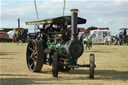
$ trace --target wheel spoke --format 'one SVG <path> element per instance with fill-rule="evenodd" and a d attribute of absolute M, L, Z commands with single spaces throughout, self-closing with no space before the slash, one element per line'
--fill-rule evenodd
<path fill-rule="evenodd" d="M 33 50 L 35 50 L 35 45 L 36 44 L 32 43 Z"/>
<path fill-rule="evenodd" d="M 36 61 L 34 61 L 34 67 L 36 65 Z"/>
<path fill-rule="evenodd" d="M 32 48 L 29 48 L 33 53 L 34 51 Z"/>
<path fill-rule="evenodd" d="M 28 48 L 35 54 L 37 54 L 37 49 L 34 43 L 32 43 L 32 48 Z"/>
<path fill-rule="evenodd" d="M 37 56 L 35 54 L 34 57 L 32 53 L 31 55 L 28 59 L 33 62 L 36 62 L 37 58 Z"/>
<path fill-rule="evenodd" d="M 37 56 L 37 51 L 34 52 L 35 56 Z"/>
<path fill-rule="evenodd" d="M 36 62 L 36 58 L 34 58 L 36 57 L 32 58 L 33 62 Z"/>
<path fill-rule="evenodd" d="M 35 65 L 34 66 L 34 62 L 33 61 L 30 65 L 31 68 L 33 69 Z"/>
<path fill-rule="evenodd" d="M 32 54 L 27 58 L 30 60 L 32 60 Z"/>

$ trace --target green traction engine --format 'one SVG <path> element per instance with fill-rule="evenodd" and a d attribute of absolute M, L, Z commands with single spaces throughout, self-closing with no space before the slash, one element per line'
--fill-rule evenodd
<path fill-rule="evenodd" d="M 27 49 L 26 56 L 27 65 L 30 71 L 35 72 L 40 72 L 43 66 L 43 64 L 51 65 L 52 67 L 52 71 L 53 77 L 58 77 L 58 73 L 59 71 L 64 72 L 69 71 L 75 68 L 82 67 L 89 67 L 89 72 L 90 78 L 94 78 L 94 68 L 96 67 L 95 65 L 94 54 L 90 54 L 90 64 L 86 64 L 82 65 L 78 64 L 77 63 L 78 58 L 83 54 L 84 48 L 82 42 L 78 40 L 78 36 L 77 38 L 78 33 L 77 28 L 77 24 L 85 24 L 87 20 L 79 17 L 77 17 L 78 11 L 78 9 L 72 9 L 71 11 L 72 15 L 70 16 L 63 16 L 55 18 L 41 20 L 28 22 L 24 23 L 27 25 L 34 25 L 40 30 L 37 33 L 36 39 L 32 40 L 31 39 L 28 43 Z"/>

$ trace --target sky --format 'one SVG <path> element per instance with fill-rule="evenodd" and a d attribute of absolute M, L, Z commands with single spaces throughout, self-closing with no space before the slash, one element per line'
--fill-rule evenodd
<path fill-rule="evenodd" d="M 112 35 L 119 33 L 119 29 L 122 28 L 128 28 L 128 0 L 66 0 L 65 16 L 66 15 L 71 15 L 70 9 L 76 8 L 79 9 L 78 16 L 83 18 L 87 19 L 87 23 L 83 25 L 82 25 L 77 26 L 80 27 L 87 28 L 91 26 L 102 27 L 109 27 L 111 32 L 112 32 Z M 35 11 L 34 0 L 0 0 L 0 28 L 17 28 L 17 19 L 20 18 L 21 20 L 21 27 L 25 28 L 29 28 L 29 32 L 32 32 L 34 27 L 35 26 L 27 26 L 26 27 L 25 22 L 30 21 L 37 20 L 36 12 Z M 59 17 L 57 16 L 62 16 L 64 0 L 36 0 L 39 17 L 40 20 L 48 18 Z"/>

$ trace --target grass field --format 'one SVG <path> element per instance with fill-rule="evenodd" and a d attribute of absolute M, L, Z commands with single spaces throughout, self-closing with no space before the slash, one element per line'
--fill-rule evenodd
<path fill-rule="evenodd" d="M 59 72 L 59 77 L 57 78 L 53 78 L 52 75 L 51 70 L 51 66 L 45 66 L 44 64 L 42 71 L 39 73 L 33 73 L 29 71 L 26 65 L 26 56 L 25 58 L 26 52 L 26 48 L 27 44 L 17 46 L 17 44 L 13 43 L 0 43 L 0 85 L 128 85 L 128 46 L 121 46 L 107 45 L 109 46 L 103 45 L 93 45 L 93 49 L 92 47 L 91 50 L 85 50 L 82 56 L 79 58 L 78 63 L 81 64 L 85 64 L 89 63 L 89 57 L 90 53 L 94 53 L 95 55 L 96 64 L 95 75 L 95 79 L 89 79 L 88 76 L 89 76 L 88 71 L 89 73 L 88 68 L 79 68 L 65 73 L 61 72 Z"/>

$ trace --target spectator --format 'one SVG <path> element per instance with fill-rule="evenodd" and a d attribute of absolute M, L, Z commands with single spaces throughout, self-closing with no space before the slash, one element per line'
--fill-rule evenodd
<path fill-rule="evenodd" d="M 119 42 L 121 46 L 122 44 L 123 33 L 121 31 L 119 34 Z"/>
<path fill-rule="evenodd" d="M 23 32 L 20 32 L 19 30 L 18 35 L 18 42 L 17 44 L 18 46 L 20 42 L 23 46 Z"/>
<path fill-rule="evenodd" d="M 119 41 L 117 34 L 115 37 L 115 41 L 114 45 L 118 45 L 118 39 Z"/>
<path fill-rule="evenodd" d="M 84 40 L 84 44 L 86 45 L 86 50 L 88 48 L 90 51 L 90 43 L 89 45 L 90 41 L 87 36 Z"/>

